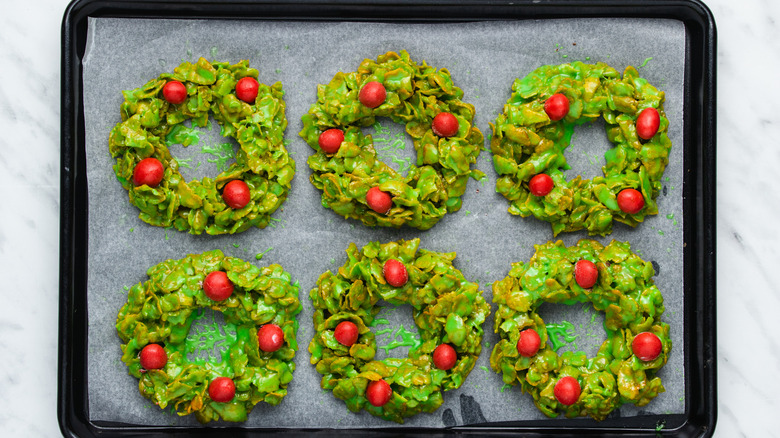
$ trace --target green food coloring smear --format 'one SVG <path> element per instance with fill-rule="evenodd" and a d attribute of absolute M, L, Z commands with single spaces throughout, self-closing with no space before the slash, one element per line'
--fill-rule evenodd
<path fill-rule="evenodd" d="M 169 147 L 175 144 L 180 144 L 186 147 L 194 144 L 198 144 L 200 140 L 200 132 L 193 128 L 188 127 L 183 124 L 176 124 L 166 136 L 165 141 Z"/>
<path fill-rule="evenodd" d="M 370 327 L 374 327 L 378 325 L 384 325 L 389 324 L 389 320 L 382 318 L 376 318 L 369 324 L 367 325 Z M 384 334 L 379 332 L 376 334 Z M 386 329 L 391 331 L 393 330 L 391 329 Z"/>
<path fill-rule="evenodd" d="M 221 172 L 228 169 L 229 165 L 228 162 L 235 158 L 235 152 L 233 148 L 233 144 L 229 142 L 225 142 L 212 146 L 201 146 L 201 152 L 214 156 L 216 158 L 209 158 L 206 160 L 210 163 L 214 163 L 217 165 L 217 169 Z"/>
<path fill-rule="evenodd" d="M 197 312 L 190 328 L 190 332 L 184 343 L 184 355 L 189 362 L 202 366 L 208 363 L 215 365 L 222 363 L 228 363 L 228 346 L 235 344 L 238 338 L 236 325 L 228 322 L 221 324 L 216 320 L 216 316 L 214 311 L 204 318 L 204 309 L 200 308 Z"/>
<path fill-rule="evenodd" d="M 393 335 L 393 339 L 389 344 L 377 347 L 383 349 L 387 354 L 392 349 L 404 346 L 411 347 L 411 350 L 417 350 L 422 344 L 417 333 L 414 333 L 408 330 L 402 325 L 397 329 L 396 329 Z"/>
<path fill-rule="evenodd" d="M 566 343 L 570 343 L 576 340 L 577 336 L 575 333 L 575 325 L 568 321 L 563 321 L 559 324 L 546 324 L 546 331 L 553 350 L 557 351 Z"/>

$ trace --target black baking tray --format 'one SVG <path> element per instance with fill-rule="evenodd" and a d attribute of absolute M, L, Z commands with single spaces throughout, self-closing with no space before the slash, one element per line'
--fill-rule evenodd
<path fill-rule="evenodd" d="M 575 436 L 665 436 L 680 437 L 712 435 L 716 420 L 716 317 L 715 222 L 716 30 L 712 14 L 705 5 L 696 0 L 598 1 L 380 1 L 364 2 L 293 0 L 284 2 L 239 0 L 222 2 L 202 0 L 125 1 L 119 0 L 75 0 L 65 11 L 62 28 L 61 93 L 61 210 L 60 225 L 60 341 L 58 367 L 58 418 L 62 433 L 67 437 L 196 436 L 257 436 L 271 434 L 289 434 L 402 436 L 466 434 L 470 435 Z M 645 417 L 609 419 L 593 427 L 593 423 L 583 419 L 508 422 L 440 429 L 390 428 L 380 430 L 284 429 L 229 427 L 150 427 L 91 421 L 88 413 L 87 344 L 87 282 L 88 202 L 82 84 L 82 63 L 87 41 L 87 22 L 90 17 L 279 20 L 370 21 L 401 22 L 520 20 L 593 17 L 665 18 L 682 21 L 686 29 L 686 61 L 683 135 L 685 139 L 683 205 L 685 219 L 684 236 L 685 327 L 686 410 L 684 414 L 663 416 L 666 422 L 662 429 L 656 430 L 656 421 Z"/>

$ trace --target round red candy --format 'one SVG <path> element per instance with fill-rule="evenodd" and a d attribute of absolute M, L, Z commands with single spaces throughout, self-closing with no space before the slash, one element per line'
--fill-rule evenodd
<path fill-rule="evenodd" d="M 632 342 L 632 350 L 635 356 L 636 356 L 643 361 L 653 361 L 659 356 L 662 350 L 662 342 L 656 335 L 650 332 L 642 332 L 635 336 Z"/>
<path fill-rule="evenodd" d="M 341 144 L 344 140 L 344 134 L 342 130 L 333 128 L 325 131 L 321 133 L 318 139 L 318 143 L 320 147 L 325 153 L 329 154 L 333 154 L 337 153 L 340 148 Z"/>
<path fill-rule="evenodd" d="M 218 377 L 211 381 L 208 390 L 209 396 L 214 402 L 224 403 L 232 401 L 235 395 L 235 385 L 232 379 L 225 377 Z"/>
<path fill-rule="evenodd" d="M 187 94 L 186 88 L 181 82 L 173 80 L 166 83 L 163 88 L 163 95 L 164 99 L 170 103 L 175 104 L 181 104 L 186 100 Z"/>
<path fill-rule="evenodd" d="M 393 259 L 388 259 L 383 266 L 383 274 L 388 284 L 394 287 L 400 287 L 406 284 L 408 280 L 408 272 L 404 265 L 400 261 Z"/>
<path fill-rule="evenodd" d="M 538 351 L 541 344 L 541 339 L 538 333 L 532 329 L 527 329 L 520 332 L 519 338 L 517 344 L 517 349 L 519 354 L 524 357 L 533 357 Z"/>
<path fill-rule="evenodd" d="M 163 179 L 164 171 L 163 165 L 158 159 L 150 157 L 142 160 L 135 166 L 133 173 L 133 181 L 136 186 L 146 185 L 150 187 L 157 187 Z"/>
<path fill-rule="evenodd" d="M 284 342 L 284 334 L 282 330 L 278 325 L 272 324 L 265 324 L 258 331 L 258 341 L 260 349 L 265 352 L 274 352 L 280 349 Z"/>
<path fill-rule="evenodd" d="M 334 333 L 335 339 L 341 344 L 345 346 L 349 347 L 355 344 L 357 340 L 359 335 L 357 326 L 353 322 L 349 321 L 343 321 L 336 326 Z"/>
<path fill-rule="evenodd" d="M 139 359 L 142 367 L 147 370 L 160 369 L 166 365 L 167 361 L 167 355 L 163 347 L 157 344 L 148 344 L 141 350 Z"/>
<path fill-rule="evenodd" d="M 372 81 L 364 85 L 361 89 L 358 96 L 359 101 L 365 106 L 369 108 L 375 108 L 381 105 L 386 100 L 386 89 L 380 82 Z"/>
<path fill-rule="evenodd" d="M 435 135 L 442 137 L 451 137 L 458 133 L 459 125 L 458 121 L 452 113 L 443 112 L 435 116 L 432 123 L 432 129 Z"/>
<path fill-rule="evenodd" d="M 377 187 L 373 187 L 366 193 L 366 201 L 369 207 L 374 211 L 381 214 L 387 214 L 393 206 L 391 194 L 382 191 Z"/>
<path fill-rule="evenodd" d="M 244 181 L 238 180 L 232 180 L 225 185 L 223 190 L 222 197 L 226 204 L 233 209 L 240 209 L 246 206 L 250 202 L 251 198 L 249 187 Z"/>
<path fill-rule="evenodd" d="M 239 80 L 236 86 L 236 96 L 241 100 L 249 104 L 253 104 L 257 98 L 259 86 L 257 80 L 251 77 L 244 77 Z"/>
<path fill-rule="evenodd" d="M 544 110 L 548 116 L 553 121 L 557 121 L 563 119 L 568 114 L 570 106 L 569 102 L 565 95 L 560 93 L 556 93 L 546 100 L 544 104 Z"/>
<path fill-rule="evenodd" d="M 457 361 L 457 354 L 452 346 L 448 344 L 441 344 L 433 351 L 433 360 L 434 364 L 438 369 L 443 370 L 448 370 L 454 367 Z"/>
<path fill-rule="evenodd" d="M 541 173 L 543 174 L 538 174 L 531 178 L 529 182 L 529 189 L 531 193 L 535 196 L 545 196 L 552 191 L 554 184 L 552 179 L 549 175 Z"/>
<path fill-rule="evenodd" d="M 383 380 L 379 380 L 377 381 L 373 381 L 368 384 L 366 391 L 366 396 L 368 400 L 373 406 L 378 407 L 384 406 L 386 404 L 390 401 L 392 394 L 392 390 L 389 384 Z"/>
<path fill-rule="evenodd" d="M 554 388 L 554 395 L 561 404 L 568 406 L 577 402 L 581 392 L 581 388 L 579 382 L 574 378 L 570 376 L 564 376 L 556 384 Z"/>
<path fill-rule="evenodd" d="M 640 212 L 645 205 L 645 201 L 642 195 L 637 189 L 625 189 L 618 193 L 617 198 L 618 207 L 624 212 L 630 214 L 636 214 Z"/>
<path fill-rule="evenodd" d="M 636 130 L 637 134 L 641 139 L 648 140 L 652 138 L 658 131 L 660 124 L 660 116 L 658 112 L 655 108 L 650 107 L 641 111 L 636 121 Z"/>
<path fill-rule="evenodd" d="M 598 271 L 594 263 L 588 260 L 583 259 L 576 262 L 574 271 L 576 284 L 585 289 L 590 289 L 596 284 L 598 277 Z"/>
<path fill-rule="evenodd" d="M 222 301 L 228 298 L 232 293 L 234 289 L 233 283 L 228 278 L 226 273 L 222 271 L 215 271 L 208 274 L 203 281 L 203 289 L 206 296 L 215 301 Z"/>

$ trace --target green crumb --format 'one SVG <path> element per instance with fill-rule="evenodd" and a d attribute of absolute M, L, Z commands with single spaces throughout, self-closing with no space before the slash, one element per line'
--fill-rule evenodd
<path fill-rule="evenodd" d="M 592 57 L 589 56 L 585 57 L 585 60 L 590 60 L 591 58 Z"/>
<path fill-rule="evenodd" d="M 512 387 L 513 386 L 509 384 L 505 384 L 500 388 L 500 392 L 502 393 L 507 389 Z"/>
<path fill-rule="evenodd" d="M 273 247 L 269 247 L 266 251 L 256 254 L 255 259 L 257 260 L 261 260 L 265 254 L 273 250 Z"/>
<path fill-rule="evenodd" d="M 645 67 L 648 63 L 648 62 L 654 58 L 651 57 L 649 57 L 645 59 L 644 60 L 640 66 L 638 67 L 642 68 Z"/>
<path fill-rule="evenodd" d="M 285 45 L 284 48 L 284 50 L 289 50 L 289 45 Z"/>
<path fill-rule="evenodd" d="M 664 231 L 659 229 L 658 232 L 658 234 L 662 236 L 665 235 Z"/>
<path fill-rule="evenodd" d="M 335 264 L 335 258 L 331 258 L 330 261 L 331 264 Z"/>
<path fill-rule="evenodd" d="M 468 210 L 466 210 L 463 212 L 467 215 L 469 215 L 472 213 Z"/>
<path fill-rule="evenodd" d="M 125 291 L 129 291 L 131 289 L 127 286 L 123 286 L 123 288 Z"/>
<path fill-rule="evenodd" d="M 129 229 L 129 232 L 132 232 L 130 233 L 134 232 L 134 227 L 133 227 Z"/>
<path fill-rule="evenodd" d="M 674 219 L 674 214 L 668 214 L 666 217 L 666 218 L 672 220 L 670 219 Z"/>
<path fill-rule="evenodd" d="M 215 59 L 217 58 L 218 50 L 216 46 L 212 46 L 210 49 L 210 52 L 213 59 Z"/>
<path fill-rule="evenodd" d="M 481 369 L 487 373 L 490 373 L 490 369 L 488 367 L 483 365 L 484 366 L 480 366 Z"/>
<path fill-rule="evenodd" d="M 274 71 L 278 74 L 282 73 L 281 72 L 281 69 L 278 68 Z"/>
<path fill-rule="evenodd" d="M 240 244 L 236 243 L 234 243 L 232 244 L 234 248 L 239 248 L 240 246 Z"/>

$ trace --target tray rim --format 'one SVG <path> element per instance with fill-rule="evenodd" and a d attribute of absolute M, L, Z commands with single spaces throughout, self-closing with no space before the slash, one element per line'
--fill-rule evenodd
<path fill-rule="evenodd" d="M 320 435 L 396 435 L 501 434 L 522 432 L 526 436 L 556 435 L 565 436 L 656 436 L 656 430 L 638 422 L 620 427 L 584 427 L 587 420 L 548 420 L 525 422 L 494 423 L 484 426 L 458 426 L 450 429 L 398 428 L 340 430 L 330 429 L 281 429 L 229 427 L 143 427 L 93 422 L 88 417 L 86 354 L 87 318 L 86 288 L 87 276 L 87 195 L 81 64 L 86 46 L 87 22 L 90 17 L 330 21 L 400 21 L 407 22 L 516 20 L 595 17 L 602 18 L 662 18 L 682 21 L 686 29 L 686 53 L 684 107 L 684 168 L 683 207 L 686 223 L 684 230 L 684 276 L 686 289 L 693 292 L 684 294 L 685 323 L 702 329 L 686 331 L 685 346 L 686 389 L 686 414 L 666 416 L 677 424 L 673 429 L 663 429 L 663 434 L 669 436 L 712 436 L 717 416 L 716 339 L 715 175 L 716 79 L 716 29 L 712 12 L 699 0 L 546 0 L 466 0 L 374 0 L 362 3 L 355 0 L 229 0 L 73 0 L 65 11 L 62 23 L 61 88 L 61 174 L 59 328 L 57 415 L 61 431 L 65 437 L 118 436 L 161 436 L 175 433 L 202 436 L 218 431 L 250 436 L 272 433 L 316 433 Z"/>

